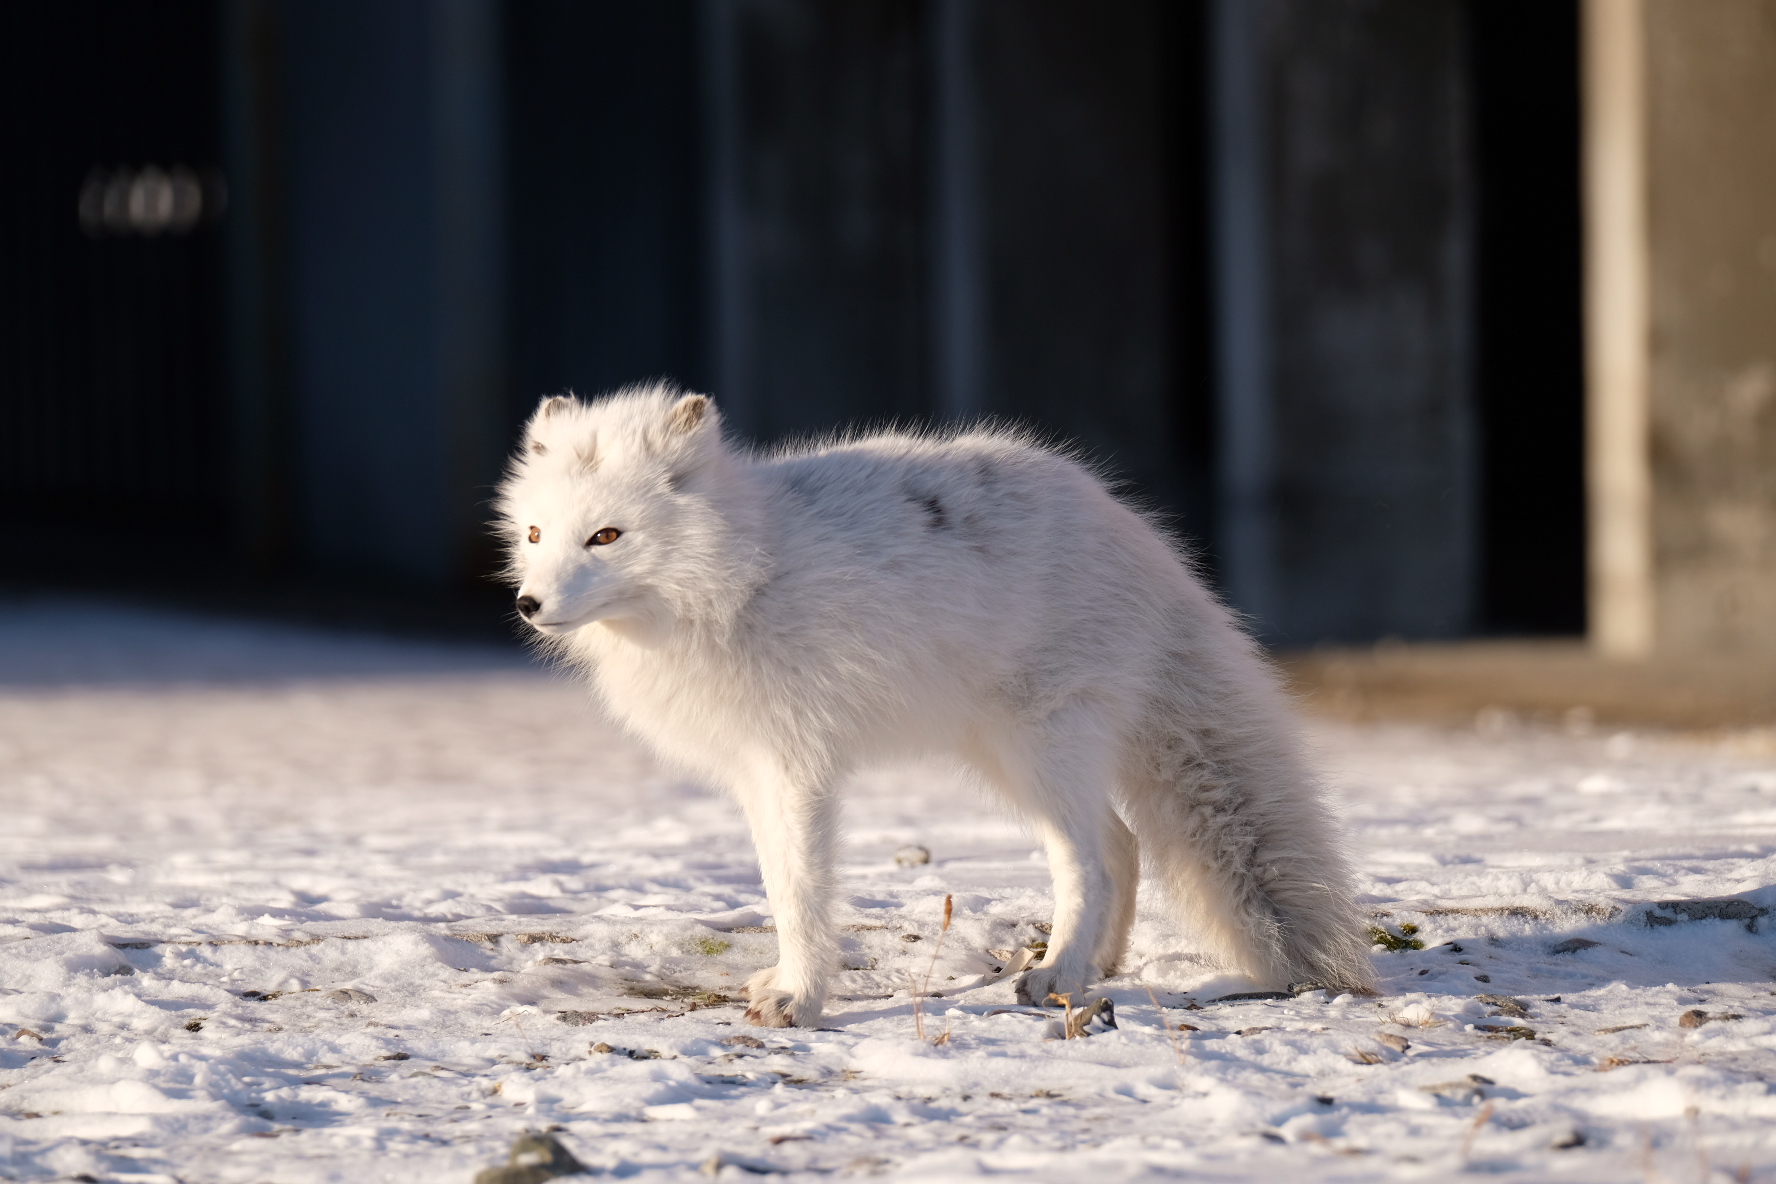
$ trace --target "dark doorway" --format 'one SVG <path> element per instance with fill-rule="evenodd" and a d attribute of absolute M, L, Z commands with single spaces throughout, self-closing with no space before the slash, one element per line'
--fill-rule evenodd
<path fill-rule="evenodd" d="M 123 0 L 62 0 L 58 3 L 8 5 L 0 17 L 0 154 L 7 176 L 0 188 L 0 576 L 45 579 L 202 567 L 229 558 L 221 369 L 219 216 L 226 202 L 218 161 L 217 11 L 205 0 L 128 3 Z"/>
<path fill-rule="evenodd" d="M 1211 344 L 1213 286 L 1210 256 L 1208 5 L 1202 0 L 1180 0 L 1160 8 L 1164 41 L 1169 48 L 1161 79 L 1162 126 L 1167 147 L 1164 165 L 1165 198 L 1171 217 L 1165 248 L 1168 254 L 1167 289 L 1169 342 L 1166 380 L 1170 389 L 1177 474 L 1166 505 L 1174 532 L 1191 548 L 1211 582 L 1219 578 L 1212 528 L 1215 520 L 1216 376 Z"/>
<path fill-rule="evenodd" d="M 1585 567 L 1579 67 L 1578 4 L 1573 0 L 1471 0 L 1468 11 L 1475 138 L 1477 241 L 1476 336 L 1483 481 L 1482 620 L 1486 632 L 1513 634 L 1578 634 L 1585 629 Z"/>
<path fill-rule="evenodd" d="M 505 37 L 511 307 L 509 319 L 514 423 L 529 415 L 541 396 L 570 389 L 588 397 L 628 384 L 662 378 L 707 390 L 709 380 L 701 363 L 703 294 L 699 104 L 696 13 L 690 0 L 658 0 L 638 5 L 587 4 L 579 0 L 511 0 L 501 7 Z"/>

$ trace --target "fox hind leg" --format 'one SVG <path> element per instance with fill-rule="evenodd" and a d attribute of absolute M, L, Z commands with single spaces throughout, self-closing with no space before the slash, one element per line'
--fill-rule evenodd
<path fill-rule="evenodd" d="M 1107 855 L 1112 884 L 1112 898 L 1108 918 L 1101 932 L 1093 960 L 1102 974 L 1110 975 L 1122 970 L 1136 916 L 1137 892 L 1140 874 L 1139 849 L 1136 836 L 1120 818 L 1112 815 L 1106 825 Z"/>
<path fill-rule="evenodd" d="M 1113 811 L 1111 789 L 1114 767 L 1109 730 L 1091 704 L 1076 702 L 1065 705 L 1038 722 L 1022 726 L 994 748 L 990 774 L 1015 805 L 1032 818 L 1045 845 L 1054 882 L 1055 911 L 1048 946 L 1042 965 L 1026 973 L 1018 982 L 1019 999 L 1041 1005 L 1052 995 L 1069 995 L 1078 1001 L 1103 969 L 1103 956 L 1121 956 L 1126 940 L 1126 921 L 1133 916 L 1133 883 L 1122 893 L 1126 868 L 1133 865 L 1134 838 Z"/>

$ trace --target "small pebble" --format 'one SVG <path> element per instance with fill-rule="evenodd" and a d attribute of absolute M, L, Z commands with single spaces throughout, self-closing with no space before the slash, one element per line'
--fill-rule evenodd
<path fill-rule="evenodd" d="M 532 1134 L 521 1135 L 513 1145 L 507 1165 L 485 1169 L 476 1175 L 474 1184 L 542 1184 L 551 1179 L 585 1173 L 588 1169 L 573 1156 L 552 1134 Z"/>
<path fill-rule="evenodd" d="M 916 844 L 907 844 L 895 850 L 893 858 L 897 866 L 905 868 L 927 865 L 931 862 L 931 853 L 927 848 Z"/>
<path fill-rule="evenodd" d="M 1699 1009 L 1693 1009 L 1683 1013 L 1679 1018 L 1678 1024 L 1682 1028 L 1691 1029 L 1698 1028 L 1709 1022 L 1738 1020 L 1743 1018 L 1740 1014 L 1732 1013 L 1708 1014 Z"/>

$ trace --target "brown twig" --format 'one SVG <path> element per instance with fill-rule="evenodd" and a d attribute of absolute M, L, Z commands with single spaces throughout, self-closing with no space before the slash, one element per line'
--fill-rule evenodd
<path fill-rule="evenodd" d="M 1063 1006 L 1063 1039 L 1074 1039 L 1075 1033 L 1073 1018 L 1073 1010 L 1071 1002 L 1071 993 L 1065 993 L 1051 992 L 1043 1002 L 1057 1001 Z"/>
<path fill-rule="evenodd" d="M 1461 1152 L 1461 1161 L 1465 1164 L 1469 1158 L 1472 1146 L 1480 1130 L 1491 1117 L 1494 1109 L 1494 1103 L 1489 1100 L 1482 1107 L 1471 1124 L 1463 1141 Z"/>
<path fill-rule="evenodd" d="M 946 894 L 944 905 L 943 919 L 939 937 L 936 942 L 922 983 L 915 980 L 913 984 L 913 1006 L 916 1036 L 922 1043 L 926 1041 L 924 1018 L 924 1000 L 928 993 L 929 983 L 942 949 L 944 939 L 951 924 L 953 912 L 953 895 Z M 947 1043 L 949 1033 L 947 1023 L 945 1035 L 935 1043 Z"/>
<path fill-rule="evenodd" d="M 518 1013 L 514 1011 L 508 1018 L 512 1021 L 532 1061 L 540 1063 L 548 1059 L 547 1055 L 537 1051 L 535 1045 L 531 1042 Z"/>

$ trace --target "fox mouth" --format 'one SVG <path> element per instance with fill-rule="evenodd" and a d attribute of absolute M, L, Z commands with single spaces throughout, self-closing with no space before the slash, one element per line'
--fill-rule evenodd
<path fill-rule="evenodd" d="M 531 626 L 541 632 L 550 633 L 568 632 L 586 623 L 587 618 L 582 617 L 566 621 L 532 621 L 528 622 Z"/>
<path fill-rule="evenodd" d="M 567 633 L 595 622 L 605 617 L 613 606 L 613 602 L 604 602 L 589 608 L 569 618 L 549 621 L 532 621 L 527 622 L 534 628 L 546 634 L 557 635 Z"/>
<path fill-rule="evenodd" d="M 607 589 L 592 602 L 581 601 L 579 607 L 565 602 L 554 606 L 561 610 L 566 610 L 569 615 L 543 620 L 527 619 L 526 623 L 542 634 L 555 636 L 564 635 L 598 622 L 631 617 L 648 606 L 647 597 L 632 590 Z"/>

